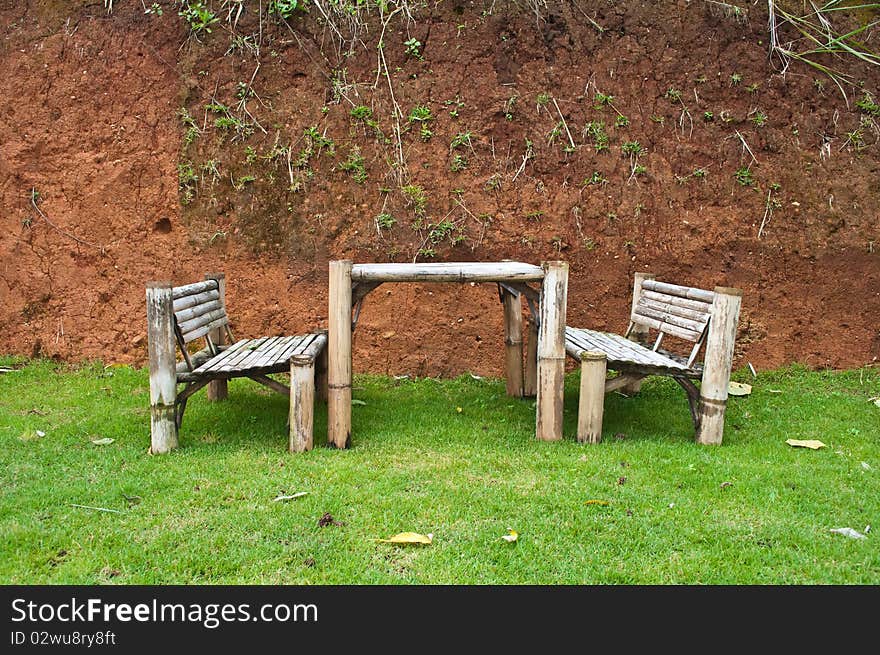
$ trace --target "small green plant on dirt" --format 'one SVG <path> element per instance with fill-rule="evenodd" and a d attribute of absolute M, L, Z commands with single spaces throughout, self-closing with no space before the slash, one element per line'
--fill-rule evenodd
<path fill-rule="evenodd" d="M 667 89 L 664 95 L 665 98 L 677 103 L 681 101 L 683 96 L 682 91 L 673 87 Z"/>
<path fill-rule="evenodd" d="M 629 126 L 630 124 L 628 117 L 620 113 L 615 120 L 615 126 L 620 128 Z"/>
<path fill-rule="evenodd" d="M 739 85 L 742 81 L 742 76 L 739 72 L 734 72 L 729 76 L 731 86 L 735 86 Z"/>
<path fill-rule="evenodd" d="M 880 106 L 874 102 L 873 96 L 869 93 L 865 92 L 864 96 L 856 102 L 856 106 L 863 112 L 877 118 L 880 118 Z"/>
<path fill-rule="evenodd" d="M 430 258 L 434 258 L 436 255 L 436 249 L 427 247 L 421 247 L 417 252 L 418 257 Z"/>
<path fill-rule="evenodd" d="M 187 146 L 194 142 L 202 133 L 195 120 L 189 113 L 185 107 L 181 107 L 178 111 L 178 116 L 185 129 L 183 140 L 184 146 Z"/>
<path fill-rule="evenodd" d="M 381 141 L 385 140 L 384 134 L 375 119 L 371 108 L 364 105 L 354 106 L 350 113 L 351 117 L 361 122 L 373 131 L 377 139 Z"/>
<path fill-rule="evenodd" d="M 250 145 L 246 145 L 244 149 L 245 157 L 245 163 L 249 165 L 253 164 L 257 161 L 258 157 L 257 151 Z"/>
<path fill-rule="evenodd" d="M 638 141 L 627 141 L 621 144 L 621 153 L 632 156 L 637 157 L 643 153 L 643 148 Z"/>
<path fill-rule="evenodd" d="M 503 108 L 505 119 L 509 121 L 513 120 L 515 107 L 519 96 L 511 96 L 504 104 Z"/>
<path fill-rule="evenodd" d="M 611 106 L 614 100 L 614 96 L 601 93 L 602 92 L 596 92 L 594 99 L 594 109 L 601 109 L 606 106 Z"/>
<path fill-rule="evenodd" d="M 665 117 L 660 115 L 650 115 L 650 120 L 655 123 L 662 125 L 665 123 Z"/>
<path fill-rule="evenodd" d="M 535 210 L 527 212 L 524 216 L 526 220 L 535 221 L 539 221 L 543 217 L 544 213 L 542 210 Z"/>
<path fill-rule="evenodd" d="M 547 142 L 548 146 L 553 144 L 553 143 L 561 138 L 564 133 L 564 126 L 562 122 L 558 122 L 548 133 L 547 138 Z"/>
<path fill-rule="evenodd" d="M 396 218 L 392 214 L 385 212 L 378 214 L 375 218 L 376 225 L 381 229 L 391 229 L 397 222 Z"/>
<path fill-rule="evenodd" d="M 701 179 L 705 179 L 708 175 L 708 169 L 703 167 L 699 167 L 694 170 L 691 174 L 694 178 Z"/>
<path fill-rule="evenodd" d="M 714 113 L 711 111 L 705 111 L 703 114 L 703 120 L 706 122 L 713 122 L 714 120 Z"/>
<path fill-rule="evenodd" d="M 298 11 L 303 12 L 307 11 L 308 0 L 271 0 L 268 4 L 268 10 L 269 14 L 275 15 L 285 20 L 289 19 L 293 15 Z"/>
<path fill-rule="evenodd" d="M 420 52 L 422 45 L 416 38 L 412 37 L 404 42 L 406 54 L 418 60 L 422 60 L 422 56 Z"/>
<path fill-rule="evenodd" d="M 241 101 L 246 100 L 255 96 L 255 93 L 253 89 L 247 82 L 239 81 L 236 85 L 235 97 Z"/>
<path fill-rule="evenodd" d="M 485 187 L 486 191 L 496 191 L 500 190 L 502 183 L 502 175 L 498 173 L 495 173 L 486 180 Z"/>
<path fill-rule="evenodd" d="M 211 178 L 210 179 L 212 183 L 216 183 L 220 177 L 220 162 L 214 159 L 210 159 L 203 162 L 202 167 L 203 179 Z"/>
<path fill-rule="evenodd" d="M 759 110 L 751 117 L 751 122 L 757 127 L 762 127 L 766 125 L 768 118 L 766 114 L 763 111 Z"/>
<path fill-rule="evenodd" d="M 591 176 L 585 179 L 583 183 L 585 186 L 592 185 L 598 185 L 607 183 L 607 179 L 598 171 L 594 171 Z"/>
<path fill-rule="evenodd" d="M 753 94 L 757 93 L 758 89 L 759 89 L 760 85 L 759 83 L 754 83 L 745 87 L 745 89 L 748 93 Z"/>
<path fill-rule="evenodd" d="M 433 136 L 433 131 L 429 127 L 428 123 L 424 123 L 420 126 L 419 135 L 422 142 L 428 142 Z"/>
<path fill-rule="evenodd" d="M 597 153 L 608 150 L 610 141 L 609 137 L 605 129 L 605 125 L 603 121 L 591 121 L 586 124 L 583 131 L 584 138 L 589 137 L 593 142 L 594 148 Z"/>
<path fill-rule="evenodd" d="M 426 122 L 432 120 L 433 116 L 430 108 L 426 105 L 418 105 L 411 110 L 408 117 L 408 121 L 411 123 L 418 122 Z"/>
<path fill-rule="evenodd" d="M 468 166 L 468 158 L 458 153 L 453 156 L 450 166 L 450 172 L 458 172 L 467 168 Z"/>
<path fill-rule="evenodd" d="M 751 171 L 748 167 L 740 167 L 734 174 L 735 179 L 739 184 L 743 186 L 750 187 L 754 185 L 754 180 L 753 175 Z"/>
<path fill-rule="evenodd" d="M 539 111 L 541 107 L 545 107 L 550 101 L 551 97 L 549 93 L 543 91 L 538 93 L 536 97 L 536 107 Z"/>
<path fill-rule="evenodd" d="M 460 132 L 454 136 L 450 143 L 450 149 L 452 150 L 466 145 L 473 153 L 472 134 L 469 130 L 464 132 Z"/>
<path fill-rule="evenodd" d="M 250 174 L 242 176 L 237 180 L 233 177 L 235 176 L 230 175 L 230 179 L 232 187 L 237 191 L 241 190 L 248 184 L 250 184 L 256 181 L 256 176 Z"/>
<path fill-rule="evenodd" d="M 184 18 L 190 27 L 190 33 L 197 38 L 202 32 L 211 33 L 211 26 L 220 20 L 203 1 L 199 0 L 197 1 L 184 1 L 178 15 Z"/>
<path fill-rule="evenodd" d="M 444 101 L 444 105 L 448 108 L 448 112 L 451 118 L 458 118 L 460 114 L 460 110 L 465 107 L 465 103 L 461 101 L 460 96 L 456 95 L 455 100 L 448 100 Z"/>
<path fill-rule="evenodd" d="M 178 177 L 178 185 L 182 204 L 187 205 L 194 199 L 199 178 L 192 162 L 187 160 L 178 163 L 177 167 Z"/>
<path fill-rule="evenodd" d="M 158 16 L 162 16 L 164 12 L 161 6 L 157 3 L 152 3 L 150 7 L 144 9 L 144 14 L 150 14 Z"/>
<path fill-rule="evenodd" d="M 422 217 L 425 215 L 427 204 L 427 196 L 422 186 L 410 184 L 400 187 L 406 199 L 408 206 L 412 207 L 416 216 Z"/>
<path fill-rule="evenodd" d="M 354 180 L 359 184 L 363 184 L 366 180 L 368 176 L 365 167 L 365 161 L 358 147 L 354 146 L 350 151 L 347 159 L 339 164 L 340 170 L 350 173 Z"/>

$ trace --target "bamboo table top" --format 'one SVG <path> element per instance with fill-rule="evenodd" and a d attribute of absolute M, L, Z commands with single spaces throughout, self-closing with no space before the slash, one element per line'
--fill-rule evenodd
<path fill-rule="evenodd" d="M 539 281 L 544 279 L 544 269 L 540 266 L 514 261 L 503 261 L 499 262 L 455 262 L 433 263 L 385 263 L 353 264 L 351 272 L 352 282 L 518 282 Z"/>

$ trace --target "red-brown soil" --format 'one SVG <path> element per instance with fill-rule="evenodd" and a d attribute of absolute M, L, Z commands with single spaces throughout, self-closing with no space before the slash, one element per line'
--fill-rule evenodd
<path fill-rule="evenodd" d="M 140 2 L 116 2 L 110 14 L 101 2 L 0 2 L 0 95 L 0 353 L 144 364 L 145 354 L 144 284 L 150 280 L 193 281 L 214 270 L 228 274 L 228 305 L 237 335 L 288 333 L 327 326 L 327 260 L 409 261 L 425 248 L 421 261 L 565 259 L 570 265 L 568 324 L 612 330 L 625 330 L 633 272 L 642 270 L 691 286 L 736 286 L 745 291 L 736 362 L 764 368 L 797 362 L 813 367 L 858 367 L 880 358 L 880 144 L 876 127 L 865 121 L 860 145 L 850 138 L 867 116 L 853 104 L 864 92 L 849 87 L 849 108 L 829 78 L 796 61 L 783 76 L 767 54 L 766 8 L 747 2 L 748 21 L 734 21 L 697 2 L 549 2 L 540 21 L 511 2 L 455 2 L 420 9 L 412 22 L 393 17 L 382 41 L 395 97 L 404 115 L 402 141 L 410 184 L 423 186 L 427 205 L 420 216 L 396 178 L 393 110 L 386 77 L 376 74 L 380 24 L 375 14 L 364 14 L 360 42 L 347 57 L 315 8 L 283 25 L 248 2 L 235 28 L 225 17 L 195 40 L 172 2 L 161 2 L 163 15 L 146 14 Z M 491 285 L 385 285 L 369 296 L 355 335 L 355 371 L 427 375 L 500 374 L 503 354 L 501 311 Z M 234 108 L 228 116 L 255 124 L 250 135 L 216 127 L 212 101 Z M 295 168 L 309 126 L 334 141 L 334 152 L 316 146 L 304 166 Z M 428 142 L 404 119 L 417 104 L 431 107 Z M 590 121 L 604 121 L 611 147 L 598 154 L 584 128 Z M 879 72 L 844 63 L 868 93 L 878 91 Z M 355 146 L 364 158 L 364 183 L 340 168 Z M 634 175 L 620 145 L 638 140 L 644 172 Z M 350 113 L 357 105 L 369 106 L 387 142 Z M 193 164 L 192 200 L 177 185 L 180 162 Z M 187 145 L 179 108 L 186 108 L 201 132 Z M 755 184 L 743 187 L 733 175 L 749 166 Z M 405 40 L 418 39 L 422 60 L 405 54 Z M 384 211 L 397 221 L 380 230 L 374 218 Z M 471 143 L 451 148 L 453 137 L 469 132 Z M 451 171 L 456 153 L 467 158 L 466 169 Z M 612 105 L 597 106 L 596 92 L 613 96 Z M 565 126 L 578 147 L 567 153 Z M 628 118 L 629 126 L 615 126 L 617 110 Z M 528 139 L 533 155 L 520 170 Z M 597 170 L 605 183 L 584 184 Z M 240 39 L 251 34 L 259 55 Z M 252 81 L 253 95 L 235 96 Z M 769 197 L 772 209 L 759 236 Z M 599 34 L 586 15 L 606 29 Z"/>

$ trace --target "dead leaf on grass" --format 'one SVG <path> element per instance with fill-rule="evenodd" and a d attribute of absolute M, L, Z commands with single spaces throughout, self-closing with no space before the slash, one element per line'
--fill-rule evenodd
<path fill-rule="evenodd" d="M 517 542 L 518 538 L 518 532 L 512 529 L 508 529 L 508 535 L 502 535 L 501 538 L 502 539 L 509 543 Z"/>
<path fill-rule="evenodd" d="M 322 516 L 318 521 L 319 527 L 325 527 L 329 525 L 340 526 L 346 525 L 343 522 L 337 521 L 329 512 L 325 512 Z"/>
<path fill-rule="evenodd" d="M 750 395 L 752 390 L 752 386 L 748 384 L 731 381 L 729 382 L 728 393 L 729 395 L 738 396 L 743 396 Z"/>
<path fill-rule="evenodd" d="M 728 481 L 725 481 L 720 484 L 720 488 L 723 489 L 729 486 L 732 486 L 733 483 Z"/>
<path fill-rule="evenodd" d="M 856 539 L 865 539 L 867 536 L 849 527 L 842 527 L 840 528 L 836 528 L 830 529 L 830 532 L 844 535 L 845 536 Z"/>
<path fill-rule="evenodd" d="M 112 438 L 106 438 L 102 438 L 92 439 L 91 442 L 96 445 L 108 445 L 113 443 L 116 440 Z"/>
<path fill-rule="evenodd" d="M 426 535 L 413 532 L 401 532 L 387 539 L 376 539 L 375 541 L 379 543 L 389 543 L 403 545 L 411 544 L 424 545 L 431 545 L 434 536 L 430 533 Z"/>
<path fill-rule="evenodd" d="M 278 502 L 291 500 L 299 498 L 307 495 L 311 492 L 304 491 L 300 491 L 290 495 L 279 495 L 273 499 L 273 502 Z"/>
<path fill-rule="evenodd" d="M 793 447 L 802 447 L 816 450 L 827 446 L 819 440 L 807 440 L 787 439 L 785 443 L 786 443 Z"/>
<path fill-rule="evenodd" d="M 368 404 L 365 401 L 357 399 L 352 399 L 351 402 L 352 405 L 364 406 Z"/>
<path fill-rule="evenodd" d="M 595 505 L 606 506 L 610 504 L 609 501 L 605 500 L 597 499 L 592 499 L 585 501 L 584 505 Z"/>

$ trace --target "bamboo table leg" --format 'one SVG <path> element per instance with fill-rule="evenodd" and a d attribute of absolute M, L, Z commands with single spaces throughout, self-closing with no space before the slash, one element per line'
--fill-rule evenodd
<path fill-rule="evenodd" d="M 340 448 L 347 448 L 351 441 L 352 321 L 352 284 L 351 279 L 352 261 L 348 260 L 330 261 L 329 268 L 328 356 L 328 440 L 331 445 Z"/>

